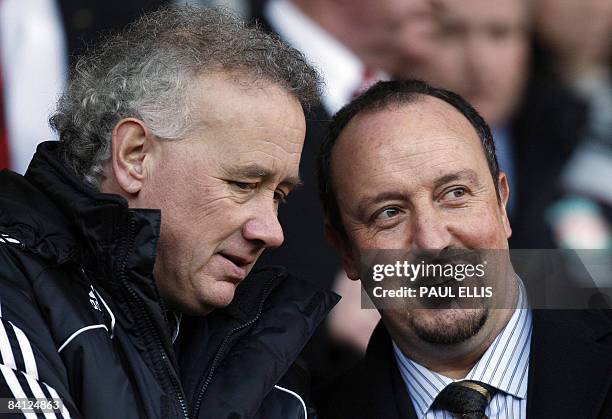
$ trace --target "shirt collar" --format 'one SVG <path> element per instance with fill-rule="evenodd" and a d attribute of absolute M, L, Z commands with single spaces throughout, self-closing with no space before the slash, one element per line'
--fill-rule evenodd
<path fill-rule="evenodd" d="M 352 99 L 352 95 L 360 86 L 365 69 L 363 63 L 346 47 L 324 30 L 297 7 L 288 0 L 271 0 L 267 3 L 264 13 L 274 30 L 285 40 L 305 55 L 308 62 L 318 70 L 322 77 L 325 84 L 325 89 L 322 99 L 323 104 L 328 113 L 335 114 L 338 110 Z"/>
<path fill-rule="evenodd" d="M 522 282 L 517 276 L 519 287 L 519 296 L 516 309 L 508 323 L 495 339 L 483 355 L 466 376 L 465 379 L 481 381 L 494 387 L 498 390 L 523 400 L 527 394 L 527 372 L 529 359 L 532 324 L 532 315 L 528 305 L 526 291 Z M 403 354 L 397 345 L 393 342 L 394 353 L 399 370 L 413 403 L 418 418 L 423 418 L 430 409 L 436 397 L 448 384 L 459 380 L 455 380 L 438 373 L 431 371 Z M 519 370 L 524 379 L 519 376 Z"/>

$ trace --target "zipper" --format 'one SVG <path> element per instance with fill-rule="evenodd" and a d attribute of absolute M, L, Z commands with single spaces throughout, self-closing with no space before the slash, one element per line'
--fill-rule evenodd
<path fill-rule="evenodd" d="M 200 390 L 200 391 L 193 408 L 193 418 L 197 418 L 198 416 L 204 394 L 211 381 L 215 371 L 218 365 L 225 353 L 226 348 L 234 334 L 255 323 L 260 318 L 267 295 L 274 281 L 272 280 L 266 284 L 261 301 L 260 301 L 256 315 L 251 320 L 232 329 L 224 338 L 217 353 L 214 358 L 209 371 Z M 277 274 L 274 279 L 279 276 Z"/>
<path fill-rule="evenodd" d="M 173 391 L 176 395 L 182 411 L 184 418 L 188 419 L 189 417 L 184 395 L 177 378 L 173 371 L 169 360 L 161 343 L 161 338 L 158 332 L 153 325 L 148 313 L 143 309 L 141 300 L 135 292 L 129 285 L 125 272 L 128 256 L 127 252 L 129 244 L 134 236 L 135 222 L 131 217 L 129 223 L 128 235 L 125 240 L 122 252 L 125 256 L 122 262 L 120 269 L 119 276 L 124 289 L 128 292 L 131 299 L 137 303 L 136 308 L 138 312 L 136 319 L 143 319 L 146 323 L 146 331 L 154 337 L 156 348 L 162 359 L 162 363 L 165 367 L 165 371 L 170 379 Z"/>

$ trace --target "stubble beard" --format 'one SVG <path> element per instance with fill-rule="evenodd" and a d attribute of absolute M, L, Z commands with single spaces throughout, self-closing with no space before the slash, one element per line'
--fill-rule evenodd
<path fill-rule="evenodd" d="M 418 310 L 411 315 L 409 319 L 411 328 L 418 337 L 424 341 L 432 344 L 447 345 L 459 344 L 466 341 L 477 334 L 482 328 L 488 318 L 489 312 L 488 308 L 479 308 L 477 309 L 428 309 L 429 316 L 419 315 Z"/>

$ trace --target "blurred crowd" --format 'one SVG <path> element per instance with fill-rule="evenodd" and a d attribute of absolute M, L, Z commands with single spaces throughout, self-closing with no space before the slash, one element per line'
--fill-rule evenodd
<path fill-rule="evenodd" d="M 345 295 L 326 327 L 314 340 L 311 356 L 317 359 L 321 374 L 342 370 L 362 353 L 378 317 L 376 310 L 359 310 L 361 293 L 358 282 L 350 282 L 342 272 L 342 264 L 326 242 L 323 216 L 317 198 L 315 157 L 330 116 L 369 86 L 380 79 L 417 78 L 462 95 L 480 112 L 493 129 L 501 169 L 508 174 L 511 193 L 508 207 L 513 232 L 510 244 L 515 248 L 565 248 L 612 249 L 612 0 L 302 0 L 202 1 L 192 0 L 187 3 L 226 6 L 291 43 L 321 72 L 327 87 L 319 105 L 310 110 L 301 170 L 305 186 L 294 194 L 279 215 L 285 230 L 285 245 L 263 257 L 260 264 L 283 264 L 299 276 Z M 46 120 L 76 63 L 77 53 L 104 33 L 123 27 L 144 11 L 155 9 L 168 1 L 118 0 L 0 0 L 0 165 L 24 173 L 37 143 L 53 136 Z"/>

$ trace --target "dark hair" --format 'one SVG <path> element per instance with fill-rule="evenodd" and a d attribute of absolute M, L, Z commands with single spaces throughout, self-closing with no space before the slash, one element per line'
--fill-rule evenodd
<path fill-rule="evenodd" d="M 473 107 L 462 97 L 452 92 L 430 86 L 422 81 L 413 80 L 405 81 L 385 81 L 377 83 L 353 101 L 345 106 L 332 118 L 327 136 L 321 146 L 317 162 L 319 192 L 324 212 L 331 226 L 341 234 L 345 234 L 335 194 L 331 172 L 331 156 L 337 140 L 343 130 L 356 115 L 364 113 L 373 113 L 394 105 L 401 105 L 415 102 L 424 96 L 430 96 L 440 99 L 456 108 L 471 123 L 479 137 L 487 161 L 494 185 L 498 185 L 499 167 L 495 152 L 495 146 L 489 126 Z M 499 191 L 496 187 L 498 200 L 500 200 Z"/>

